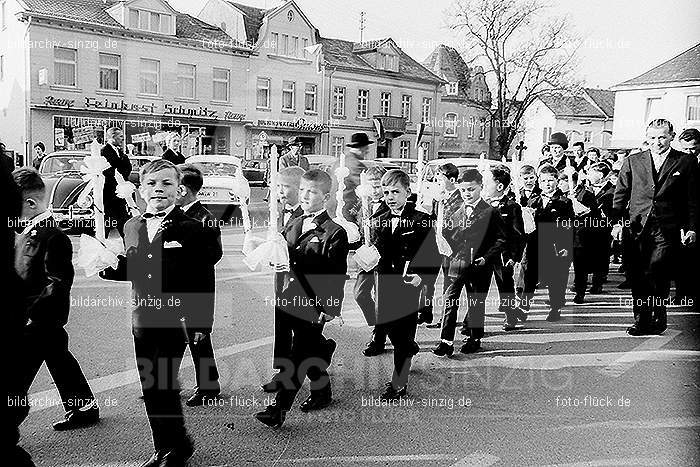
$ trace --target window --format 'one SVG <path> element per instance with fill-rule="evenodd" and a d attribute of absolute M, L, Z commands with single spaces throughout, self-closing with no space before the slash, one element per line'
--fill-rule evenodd
<path fill-rule="evenodd" d="M 427 125 L 430 125 L 431 115 L 431 105 L 432 99 L 425 97 L 422 99 L 421 114 L 421 122 Z"/>
<path fill-rule="evenodd" d="M 281 55 L 288 55 L 289 51 L 289 36 L 286 34 L 282 34 L 281 39 L 281 43 L 278 52 Z"/>
<path fill-rule="evenodd" d="M 444 121 L 445 130 L 444 132 L 444 136 L 449 137 L 457 137 L 457 113 L 446 113 Z"/>
<path fill-rule="evenodd" d="M 308 51 L 306 50 L 309 44 L 307 43 L 309 42 L 308 39 L 304 38 L 302 40 L 302 45 L 303 51 L 302 55 L 304 59 L 308 58 Z"/>
<path fill-rule="evenodd" d="M 398 57 L 393 55 L 379 53 L 377 57 L 377 68 L 386 70 L 391 71 L 398 71 Z"/>
<path fill-rule="evenodd" d="M 332 144 L 332 155 L 336 157 L 338 157 L 343 153 L 344 145 L 344 137 L 339 137 L 335 136 L 337 137 L 333 137 Z"/>
<path fill-rule="evenodd" d="M 692 95 L 687 97 L 687 112 L 686 110 L 687 121 L 700 121 L 700 95 Z"/>
<path fill-rule="evenodd" d="M 369 90 L 363 89 L 358 89 L 357 113 L 357 118 L 368 118 L 368 110 L 369 94 Z"/>
<path fill-rule="evenodd" d="M 133 28 L 156 33 L 170 34 L 171 30 L 170 30 L 172 18 L 171 15 L 158 13 L 135 9 L 129 9 L 129 26 Z"/>
<path fill-rule="evenodd" d="M 256 106 L 259 108 L 270 109 L 270 79 L 266 78 L 257 78 Z"/>
<path fill-rule="evenodd" d="M 316 105 L 317 97 L 317 84 L 311 84 L 307 83 L 305 87 L 305 111 L 310 112 L 317 112 L 317 103 Z"/>
<path fill-rule="evenodd" d="M 430 147 L 430 143 L 428 142 L 422 142 L 420 145 L 424 152 L 424 155 L 427 160 L 429 152 Z"/>
<path fill-rule="evenodd" d="M 589 143 L 591 142 L 592 132 L 590 131 L 584 131 L 583 134 L 583 140 L 585 143 Z"/>
<path fill-rule="evenodd" d="M 57 47 L 54 50 L 54 84 L 65 86 L 76 86 L 76 82 L 77 54 L 77 50 Z"/>
<path fill-rule="evenodd" d="M 290 55 L 296 57 L 298 53 L 299 38 L 297 37 L 292 37 L 291 45 L 290 50 Z"/>
<path fill-rule="evenodd" d="M 391 92 L 382 92 L 380 98 L 380 110 L 381 114 L 386 116 L 390 115 L 391 109 Z"/>
<path fill-rule="evenodd" d="M 117 91 L 119 90 L 120 56 L 111 54 L 99 53 L 99 88 L 105 90 L 112 90 Z"/>
<path fill-rule="evenodd" d="M 661 98 L 648 98 L 647 100 L 645 118 L 645 123 L 649 123 L 652 119 L 660 117 L 661 107 Z"/>
<path fill-rule="evenodd" d="M 218 101 L 224 102 L 228 102 L 229 98 L 229 83 L 230 73 L 228 69 L 214 68 L 213 71 L 213 88 L 212 99 Z"/>
<path fill-rule="evenodd" d="M 332 115 L 337 117 L 340 116 L 340 117 L 345 116 L 345 97 L 346 87 L 335 86 L 333 93 L 333 98 Z"/>
<path fill-rule="evenodd" d="M 185 98 L 195 98 L 196 78 L 196 65 L 177 63 L 178 73 L 177 77 L 178 87 L 178 96 Z"/>
<path fill-rule="evenodd" d="M 4 81 L 4 66 L 5 60 L 4 55 L 0 55 L 0 81 Z"/>
<path fill-rule="evenodd" d="M 410 141 L 406 140 L 401 140 L 400 145 L 399 156 L 402 158 L 410 158 Z"/>
<path fill-rule="evenodd" d="M 474 115 L 469 117 L 468 126 L 468 135 L 469 139 L 474 137 L 475 129 L 475 119 Z"/>
<path fill-rule="evenodd" d="M 289 81 L 283 81 L 282 98 L 282 110 L 295 110 L 295 82 Z"/>
<path fill-rule="evenodd" d="M 140 86 L 140 93 L 144 94 L 157 95 L 159 94 L 160 70 L 160 62 L 157 60 L 145 59 L 141 59 L 140 62 L 139 78 Z"/>
<path fill-rule="evenodd" d="M 272 52 L 276 54 L 278 54 L 279 44 L 279 34 L 277 33 L 271 33 L 271 42 L 270 47 Z"/>
<path fill-rule="evenodd" d="M 486 120 L 484 119 L 480 119 L 479 139 L 484 139 L 486 135 Z"/>
<path fill-rule="evenodd" d="M 449 95 L 457 95 L 458 93 L 458 82 L 449 82 L 447 86 L 448 89 L 447 90 Z"/>
<path fill-rule="evenodd" d="M 543 130 L 543 144 L 547 144 L 549 141 L 550 137 L 552 133 L 552 128 L 550 127 L 544 127 Z"/>
<path fill-rule="evenodd" d="M 406 119 L 407 123 L 411 121 L 412 96 L 408 95 L 402 95 L 401 112 L 402 116 Z"/>

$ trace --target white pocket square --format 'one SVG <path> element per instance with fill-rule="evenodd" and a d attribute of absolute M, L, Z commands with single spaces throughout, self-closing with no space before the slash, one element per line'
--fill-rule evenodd
<path fill-rule="evenodd" d="M 677 172 L 673 173 L 673 177 L 674 176 L 680 175 L 680 172 L 679 171 L 675 171 Z"/>
<path fill-rule="evenodd" d="M 163 243 L 163 248 L 181 248 L 182 246 L 183 245 L 176 241 L 167 241 Z"/>

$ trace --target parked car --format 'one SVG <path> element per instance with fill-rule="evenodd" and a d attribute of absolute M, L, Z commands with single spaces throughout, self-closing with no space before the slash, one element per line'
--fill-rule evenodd
<path fill-rule="evenodd" d="M 242 161 L 238 156 L 224 155 L 196 155 L 187 158 L 187 163 L 197 165 L 203 173 L 204 183 L 198 194 L 199 201 L 206 207 L 218 218 L 224 222 L 228 222 L 240 206 L 240 199 L 232 192 L 235 182 L 234 178 L 238 170 L 242 170 Z"/>
<path fill-rule="evenodd" d="M 75 150 L 77 151 L 59 151 L 48 154 L 43 160 L 40 166 L 39 171 L 46 186 L 48 197 L 48 206 L 60 227 L 70 232 L 80 233 L 84 232 L 88 233 L 94 230 L 94 220 L 92 206 L 82 207 L 77 204 L 77 199 L 88 183 L 83 180 L 80 168 L 83 164 L 83 159 L 91 153 L 87 151 Z"/>
<path fill-rule="evenodd" d="M 307 159 L 309 163 L 310 169 L 320 169 L 325 170 L 333 165 L 333 164 L 338 158 L 334 156 L 330 155 L 325 155 L 313 154 L 311 155 L 304 155 Z"/>
<path fill-rule="evenodd" d="M 243 162 L 243 172 L 245 177 L 251 186 L 258 186 L 262 187 L 267 186 L 267 174 L 269 163 L 267 159 L 255 159 L 251 160 L 247 160 Z"/>

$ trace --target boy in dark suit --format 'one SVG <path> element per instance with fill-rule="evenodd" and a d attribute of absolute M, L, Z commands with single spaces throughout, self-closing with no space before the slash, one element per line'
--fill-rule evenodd
<path fill-rule="evenodd" d="M 215 268 L 213 264 L 204 263 L 204 269 L 196 271 L 189 271 L 191 280 L 197 284 L 199 291 L 196 298 L 197 302 L 194 309 L 198 313 L 188 325 L 189 337 L 189 346 L 195 370 L 196 384 L 196 389 L 193 395 L 187 400 L 186 405 L 191 406 L 201 406 L 206 399 L 217 397 L 220 391 L 219 375 L 214 355 L 211 337 L 214 318 L 216 282 L 215 277 Z M 208 248 L 218 255 L 222 256 L 221 233 L 217 218 L 197 200 L 197 195 L 203 184 L 203 175 L 199 168 L 190 164 L 179 165 L 182 174 L 180 191 L 177 202 L 186 215 L 201 223 L 210 243 Z"/>
<path fill-rule="evenodd" d="M 390 170 L 382 178 L 384 200 L 389 209 L 374 220 L 372 232 L 373 243 L 382 256 L 376 268 L 378 322 L 386 325 L 388 336 L 394 347 L 394 368 L 391 380 L 380 397 L 386 400 L 398 399 L 407 395 L 407 382 L 412 358 L 415 353 L 415 338 L 420 300 L 421 285 L 434 281 L 439 269 L 441 259 L 437 249 L 432 217 L 415 209 L 415 205 L 406 203 L 410 194 L 410 177 L 402 170 Z"/>
<path fill-rule="evenodd" d="M 507 331 L 514 330 L 518 320 L 525 321 L 527 317 L 525 313 L 516 306 L 515 289 L 513 274 L 515 263 L 521 262 L 525 241 L 525 237 L 521 206 L 515 199 L 515 194 L 508 190 L 511 180 L 510 173 L 505 166 L 496 166 L 487 171 L 484 177 L 484 196 L 491 206 L 497 209 L 503 221 L 506 238 L 501 258 L 494 261 L 494 274 L 500 297 L 500 303 L 499 310 L 505 313 L 503 329 Z"/>
<path fill-rule="evenodd" d="M 60 394 L 66 414 L 64 419 L 53 424 L 54 430 L 65 430 L 97 423 L 99 419 L 99 410 L 89 385 L 78 363 L 68 347 L 68 336 L 64 328 L 67 322 L 70 308 L 70 292 L 74 277 L 74 269 L 72 263 L 72 246 L 69 238 L 58 227 L 47 208 L 46 188 L 39 174 L 33 169 L 24 168 L 14 171 L 13 177 L 22 195 L 21 219 L 25 227 L 16 237 L 15 270 L 21 280 L 25 293 L 25 303 L 28 315 L 28 321 L 24 329 L 24 347 L 20 354 L 22 361 L 24 392 L 28 390 L 41 366 L 45 362 Z"/>
<path fill-rule="evenodd" d="M 477 169 L 467 169 L 460 178 L 459 187 L 464 201 L 461 208 L 455 213 L 445 231 L 445 235 L 453 249 L 454 255 L 450 262 L 446 280 L 448 284 L 445 294 L 445 304 L 442 322 L 441 341 L 433 351 L 436 356 L 448 356 L 452 354 L 457 315 L 462 289 L 466 289 L 469 307 L 465 320 L 467 340 L 459 350 L 463 353 L 473 353 L 478 351 L 484 333 L 485 303 L 493 273 L 494 264 L 500 260 L 506 238 L 503 221 L 499 212 L 482 199 L 483 177 Z"/>
<path fill-rule="evenodd" d="M 296 166 L 290 166 L 279 170 L 277 182 L 277 200 L 280 208 L 279 225 L 279 231 L 284 232 L 284 228 L 295 219 L 303 215 L 303 210 L 299 201 L 299 189 L 301 178 L 305 172 L 303 168 Z M 275 305 L 274 320 L 273 368 L 279 371 L 266 383 L 260 387 L 266 392 L 277 392 L 281 386 L 280 378 L 284 369 L 284 362 L 288 361 L 291 355 L 293 334 L 291 325 L 287 318 L 288 314 Z M 280 294 L 284 276 L 284 273 L 275 273 L 275 293 Z"/>
<path fill-rule="evenodd" d="M 521 206 L 526 206 L 531 198 L 539 193 L 540 191 L 537 181 L 537 174 L 535 168 L 530 165 L 523 165 L 520 169 L 521 187 L 518 196 L 518 201 Z"/>
<path fill-rule="evenodd" d="M 321 170 L 310 170 L 303 175 L 300 185 L 299 195 L 304 215 L 288 224 L 283 234 L 287 241 L 290 259 L 290 271 L 283 274 L 275 300 L 281 311 L 286 313 L 293 333 L 291 358 L 286 361 L 280 381 L 281 387 L 276 395 L 274 403 L 254 416 L 261 422 L 272 427 L 281 427 L 305 378 L 309 377 L 311 394 L 301 405 L 301 411 L 319 410 L 332 402 L 330 379 L 327 371 L 335 346 L 335 341 L 325 339 L 322 333 L 325 322 L 330 321 L 340 315 L 342 304 L 347 270 L 348 240 L 344 229 L 332 221 L 326 210 L 326 206 L 330 197 L 331 177 Z"/>
<path fill-rule="evenodd" d="M 132 330 L 136 359 L 146 411 L 153 437 L 155 452 L 143 466 L 182 466 L 193 453 L 194 446 L 186 431 L 179 394 L 177 375 L 189 336 L 187 322 L 196 323 L 199 319 L 197 310 L 200 287 L 188 272 L 203 270 L 214 265 L 221 257 L 220 250 L 213 245 L 200 222 L 188 217 L 175 204 L 180 184 L 181 173 L 178 167 L 160 158 L 142 166 L 140 193 L 146 204 L 146 212 L 141 216 L 129 220 L 124 227 L 126 256 L 120 258 L 117 270 L 108 268 L 99 275 L 106 279 L 132 282 L 132 302 L 135 306 L 132 315 Z"/>
<path fill-rule="evenodd" d="M 603 161 L 591 165 L 588 174 L 588 180 L 595 197 L 599 217 L 591 232 L 591 243 L 594 247 L 590 253 L 593 257 L 591 261 L 592 269 L 592 285 L 589 294 L 603 294 L 603 285 L 607 278 L 609 267 L 611 251 L 611 238 L 612 226 L 610 220 L 614 217 L 613 202 L 615 187 L 609 179 L 612 169 L 611 163 Z"/>
<path fill-rule="evenodd" d="M 111 166 L 104 171 L 105 180 L 103 192 L 104 207 L 105 213 L 105 235 L 108 235 L 111 229 L 116 227 L 120 235 L 124 237 L 123 226 L 130 217 L 127 206 L 126 201 L 118 197 L 115 192 L 117 183 L 115 176 L 115 172 L 119 172 L 127 181 L 132 169 L 130 161 L 123 151 L 122 147 L 124 136 L 122 130 L 117 127 L 111 127 L 106 132 L 106 143 L 101 150 L 101 154 L 109 163 Z"/>
<path fill-rule="evenodd" d="M 382 324 L 376 322 L 376 303 L 373 294 L 375 287 L 374 271 L 367 272 L 359 269 L 354 289 L 354 297 L 368 324 L 373 327 L 372 338 L 363 351 L 363 355 L 370 357 L 384 353 L 387 335 L 386 330 Z M 376 166 L 367 170 L 367 181 L 370 185 L 372 190 L 368 214 L 361 210 L 361 216 L 358 220 L 360 225 L 360 231 L 364 235 L 362 226 L 365 219 L 371 223 L 390 208 L 383 201 L 383 193 L 381 179 L 386 171 L 382 166 Z"/>
<path fill-rule="evenodd" d="M 527 268 L 525 278 L 522 307 L 526 312 L 529 308 L 539 279 L 547 285 L 551 309 L 546 319 L 550 321 L 558 321 L 560 317 L 560 309 L 564 306 L 568 272 L 571 263 L 572 239 L 571 225 L 574 215 L 572 203 L 558 188 L 558 171 L 552 165 L 545 165 L 540 168 L 538 181 L 542 191 L 528 202 L 528 207 L 535 210 L 534 217 L 537 229 L 527 238 L 526 253 Z"/>

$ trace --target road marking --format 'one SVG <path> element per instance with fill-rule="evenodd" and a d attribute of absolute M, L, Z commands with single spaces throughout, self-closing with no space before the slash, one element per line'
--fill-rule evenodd
<path fill-rule="evenodd" d="M 619 377 L 639 362 L 625 353 L 618 359 L 611 363 L 611 364 L 600 370 L 601 374 L 612 377 Z M 654 351 L 659 349 L 679 335 L 682 332 L 675 330 L 668 330 L 665 334 L 656 338 L 647 339 L 631 351 Z"/>
<path fill-rule="evenodd" d="M 136 369 L 131 369 L 92 379 L 88 381 L 94 394 L 96 394 L 137 383 L 140 380 Z M 270 344 L 274 341 L 272 336 L 269 336 L 251 341 L 226 347 L 215 349 L 215 353 L 216 357 L 221 358 L 226 357 Z M 29 394 L 29 400 L 56 401 L 61 400 L 57 390 L 53 389 Z M 30 412 L 40 411 L 54 406 L 53 404 L 31 405 Z M 183 359 L 180 369 L 192 367 L 193 363 L 191 359 Z"/>
<path fill-rule="evenodd" d="M 551 464 L 543 467 L 590 467 L 613 466 L 660 466 L 673 465 L 674 463 L 671 459 L 663 458 L 637 457 L 632 457 L 630 458 L 608 459 L 599 459 L 583 462 L 560 464 Z"/>
<path fill-rule="evenodd" d="M 589 340 L 597 340 L 623 338 L 633 338 L 624 331 L 619 331 L 597 331 L 575 332 L 564 332 L 531 334 L 503 334 L 484 338 L 481 340 L 485 342 L 514 343 L 521 343 L 540 344 L 556 342 L 571 342 Z"/>
<path fill-rule="evenodd" d="M 672 418 L 647 420 L 619 420 L 593 423 L 577 425 L 572 425 L 560 426 L 553 428 L 557 430 L 562 429 L 570 430 L 585 429 L 625 429 L 650 429 L 687 428 L 694 428 L 700 426 L 700 417 L 676 417 Z"/>
<path fill-rule="evenodd" d="M 325 463 L 329 462 L 350 463 L 379 463 L 402 462 L 435 461 L 455 461 L 456 455 L 436 454 L 417 454 L 415 455 L 399 455 L 377 456 L 348 456 L 326 457 L 315 457 L 291 459 L 280 459 L 278 463 L 303 463 L 318 462 Z"/>

